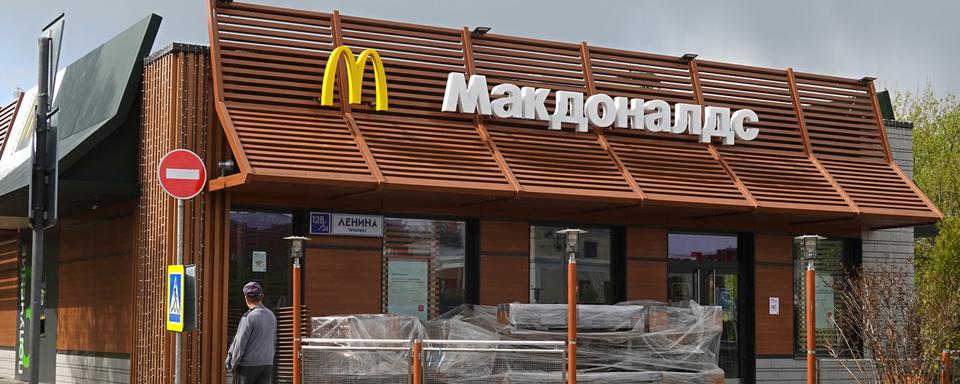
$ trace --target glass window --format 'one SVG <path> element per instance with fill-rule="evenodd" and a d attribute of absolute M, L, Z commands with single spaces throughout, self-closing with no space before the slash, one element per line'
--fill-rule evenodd
<path fill-rule="evenodd" d="M 293 217 L 290 213 L 244 211 L 231 211 L 230 240 L 230 265 L 228 291 L 228 334 L 232 337 L 240 318 L 247 308 L 243 298 L 242 288 L 248 281 L 258 281 L 264 288 L 264 306 L 274 310 L 291 305 L 291 274 L 292 262 L 289 256 L 288 245 L 283 238 L 292 235 Z"/>
<path fill-rule="evenodd" d="M 670 233 L 668 236 L 668 252 L 670 260 L 703 261 L 728 262 L 737 261 L 738 257 L 737 242 L 737 236 L 733 235 Z"/>
<path fill-rule="evenodd" d="M 465 283 L 466 224 L 462 221 L 391 218 L 385 218 L 384 248 L 384 288 L 386 293 L 384 309 L 387 313 L 395 313 L 419 317 L 423 320 L 435 317 L 464 303 Z"/>
<path fill-rule="evenodd" d="M 817 258 L 815 264 L 815 275 L 816 345 L 818 351 L 826 351 L 826 344 L 831 343 L 836 344 L 839 340 L 838 329 L 832 319 L 833 314 L 839 310 L 843 310 L 842 303 L 836 299 L 834 281 L 840 277 L 851 262 L 848 252 L 848 242 L 840 239 L 828 239 L 819 241 Z M 805 292 L 806 286 L 805 279 L 806 263 L 803 259 L 803 254 L 800 242 L 794 241 L 794 298 L 796 339 L 795 344 L 798 353 L 806 353 L 806 311 Z"/>
<path fill-rule="evenodd" d="M 553 226 L 530 226 L 530 302 L 550 304 L 566 303 L 566 272 L 567 256 L 565 252 L 565 235 L 555 233 L 567 227 Z M 611 278 L 611 230 L 603 228 L 581 228 L 588 232 L 580 236 L 578 245 L 577 278 L 579 286 L 579 302 L 587 304 L 613 304 L 613 286 Z"/>

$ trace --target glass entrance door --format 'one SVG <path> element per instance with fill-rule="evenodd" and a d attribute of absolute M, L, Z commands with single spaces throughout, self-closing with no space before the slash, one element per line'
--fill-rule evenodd
<path fill-rule="evenodd" d="M 708 288 L 712 294 L 706 305 L 714 305 L 722 307 L 722 330 L 718 360 L 718 364 L 725 372 L 725 377 L 728 378 L 727 382 L 739 382 L 739 380 L 729 380 L 733 378 L 740 378 L 740 355 L 739 346 L 740 342 L 739 327 L 739 304 L 740 300 L 739 277 L 736 272 L 725 272 L 711 271 L 710 286 Z"/>
<path fill-rule="evenodd" d="M 694 267 L 683 271 L 672 271 L 668 273 L 668 301 L 673 302 L 683 302 L 694 301 L 701 305 L 718 306 L 722 308 L 722 330 L 718 360 L 718 364 L 724 371 L 728 383 L 738 383 L 741 376 L 740 369 L 740 351 L 739 312 L 741 299 L 739 274 L 735 271 L 723 271 L 714 269 Z"/>
<path fill-rule="evenodd" d="M 741 361 L 743 357 L 741 349 L 742 336 L 741 311 L 746 309 L 741 292 L 742 285 L 739 273 L 739 259 L 737 253 L 737 237 L 733 235 L 684 234 L 669 234 L 670 261 L 668 271 L 668 301 L 673 302 L 681 302 L 694 301 L 701 305 L 710 305 L 722 307 L 722 331 L 718 359 L 719 367 L 724 370 L 727 383 L 740 383 L 743 376 Z"/>

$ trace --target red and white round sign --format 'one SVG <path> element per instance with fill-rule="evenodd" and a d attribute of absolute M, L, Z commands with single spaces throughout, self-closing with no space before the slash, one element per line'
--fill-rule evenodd
<path fill-rule="evenodd" d="M 158 179 L 163 189 L 170 195 L 178 199 L 189 199 L 200 193 L 206 183 L 206 172 L 204 164 L 197 154 L 191 151 L 183 149 L 177 149 L 167 153 L 161 160 L 158 167 Z"/>

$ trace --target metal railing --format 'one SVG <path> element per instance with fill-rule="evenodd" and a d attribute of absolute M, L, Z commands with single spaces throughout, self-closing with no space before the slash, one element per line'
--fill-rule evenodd
<path fill-rule="evenodd" d="M 504 341 L 482 340 L 424 340 L 422 349 L 423 383 L 427 384 L 442 383 L 495 383 L 499 382 L 520 383 L 564 383 L 566 379 L 566 343 L 561 341 Z"/>
<path fill-rule="evenodd" d="M 328 339 L 302 338 L 303 383 L 320 384 L 336 383 L 351 384 L 407 384 L 412 383 L 412 358 L 413 344 L 412 340 L 392 339 Z"/>
<path fill-rule="evenodd" d="M 325 384 L 330 383 L 358 384 L 375 383 L 431 383 L 483 383 L 500 382 L 545 384 L 566 382 L 566 343 L 561 341 L 448 340 L 321 339 L 302 338 L 303 383 Z"/>

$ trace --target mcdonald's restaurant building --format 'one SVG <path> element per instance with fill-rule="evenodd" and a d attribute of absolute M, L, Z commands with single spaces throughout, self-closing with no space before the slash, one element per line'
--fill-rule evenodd
<path fill-rule="evenodd" d="M 822 234 L 817 273 L 826 282 L 847 266 L 901 263 L 910 270 L 915 226 L 933 223 L 943 217 L 912 181 L 911 127 L 880 107 L 890 101 L 868 78 L 857 79 L 629 51 L 592 45 L 507 36 L 464 28 L 436 27 L 253 4 L 210 1 L 209 10 L 210 47 L 175 44 L 159 50 L 152 48 L 161 18 L 150 15 L 63 70 L 53 104 L 60 107 L 60 222 L 47 235 L 41 356 L 26 361 L 23 349 L 31 243 L 25 219 L 33 90 L 21 94 L 0 112 L 3 145 L 0 168 L 0 377 L 24 377 L 24 364 L 40 364 L 43 381 L 166 383 L 172 378 L 174 335 L 164 329 L 165 270 L 174 261 L 175 201 L 160 189 L 156 168 L 161 156 L 175 148 L 193 149 L 204 160 L 210 180 L 205 191 L 185 204 L 185 263 L 197 265 L 197 329 L 184 334 L 184 383 L 223 383 L 226 348 L 243 311 L 241 285 L 253 279 L 265 285 L 266 303 L 281 319 L 280 365 L 288 366 L 292 281 L 287 235 L 307 235 L 302 288 L 306 314 L 397 313 L 431 319 L 461 304 L 563 303 L 566 290 L 560 228 L 583 228 L 577 277 L 580 303 L 611 304 L 627 300 L 694 301 L 724 308 L 719 363 L 730 382 L 780 382 L 804 378 L 804 301 L 795 235 Z M 817 286 L 817 325 L 821 343 L 837 334 L 827 317 L 838 305 L 829 285 Z M 841 369 L 824 364 L 824 378 L 841 378 Z"/>

